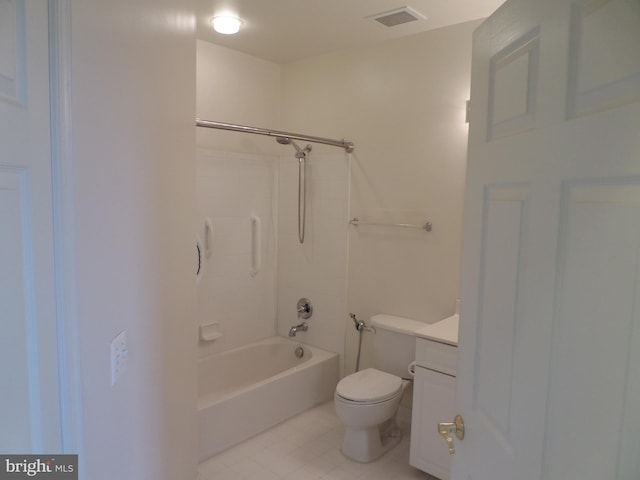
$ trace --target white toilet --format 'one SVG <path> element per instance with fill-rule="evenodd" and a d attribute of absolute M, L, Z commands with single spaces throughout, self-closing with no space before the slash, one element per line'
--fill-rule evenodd
<path fill-rule="evenodd" d="M 400 442 L 402 433 L 397 426 L 395 418 L 402 396 L 409 383 L 408 365 L 415 360 L 415 331 L 425 327 L 425 323 L 405 318 L 382 314 L 372 316 L 370 324 L 376 329 L 373 339 L 375 368 L 366 369 L 347 376 L 338 383 L 334 397 L 336 413 L 346 427 L 342 450 L 344 455 L 359 462 L 366 463 L 377 459 Z"/>

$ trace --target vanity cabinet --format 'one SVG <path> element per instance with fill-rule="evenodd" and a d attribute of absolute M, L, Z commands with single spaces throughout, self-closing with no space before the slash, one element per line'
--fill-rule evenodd
<path fill-rule="evenodd" d="M 448 319 L 451 328 L 442 330 L 445 325 L 434 324 L 422 330 L 416 340 L 416 361 L 414 383 L 410 450 L 410 465 L 443 480 L 450 480 L 451 456 L 445 439 L 438 434 L 437 423 L 442 422 L 451 422 L 455 415 L 455 391 L 457 355 L 457 314 L 455 319 Z"/>

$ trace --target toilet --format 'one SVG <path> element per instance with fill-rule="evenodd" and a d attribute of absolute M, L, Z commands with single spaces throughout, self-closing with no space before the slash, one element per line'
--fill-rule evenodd
<path fill-rule="evenodd" d="M 375 368 L 369 368 L 347 376 L 338 383 L 334 396 L 335 411 L 346 427 L 342 449 L 344 455 L 358 462 L 367 463 L 377 459 L 400 442 L 402 435 L 396 423 L 396 414 L 404 392 L 410 383 L 409 364 L 415 360 L 415 331 L 425 327 L 425 323 L 405 318 L 382 314 L 372 316 L 369 324 L 375 328 L 373 343 Z"/>

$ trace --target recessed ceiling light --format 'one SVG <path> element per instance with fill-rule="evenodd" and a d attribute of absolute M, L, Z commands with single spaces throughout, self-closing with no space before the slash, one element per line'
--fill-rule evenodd
<path fill-rule="evenodd" d="M 240 28 L 243 24 L 242 20 L 236 17 L 230 16 L 215 16 L 210 19 L 211 24 L 212 24 L 215 31 L 222 34 L 234 34 L 238 32 Z"/>

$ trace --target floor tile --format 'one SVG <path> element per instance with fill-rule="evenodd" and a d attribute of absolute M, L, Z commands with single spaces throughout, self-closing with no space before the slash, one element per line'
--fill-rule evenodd
<path fill-rule="evenodd" d="M 199 480 L 380 480 L 438 480 L 414 468 L 409 465 L 409 432 L 404 432 L 403 438 L 399 445 L 379 459 L 368 464 L 361 464 L 345 457 L 340 450 L 345 429 L 335 413 L 332 400 L 288 420 L 201 463 L 198 468 Z"/>

